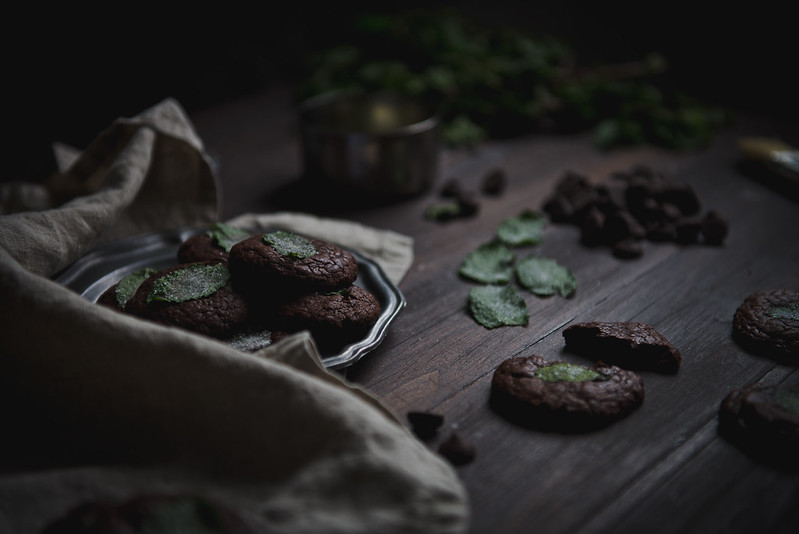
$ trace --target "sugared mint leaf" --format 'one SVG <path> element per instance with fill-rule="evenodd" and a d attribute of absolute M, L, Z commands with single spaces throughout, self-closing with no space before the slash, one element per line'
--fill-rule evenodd
<path fill-rule="evenodd" d="M 245 352 L 254 352 L 271 344 L 272 342 L 271 335 L 271 331 L 263 329 L 261 330 L 256 330 L 240 332 L 236 334 L 226 342 L 232 347 Z"/>
<path fill-rule="evenodd" d="M 780 387 L 775 390 L 774 395 L 774 399 L 781 407 L 794 414 L 799 415 L 799 387 L 793 386 L 795 387 Z"/>
<path fill-rule="evenodd" d="M 607 380 L 609 377 L 592 369 L 579 365 L 563 362 L 544 367 L 535 372 L 535 376 L 540 379 L 546 382 L 581 382 L 599 380 Z"/>
<path fill-rule="evenodd" d="M 520 261 L 516 265 L 516 277 L 521 286 L 539 296 L 547 296 L 558 294 L 565 297 L 569 297 L 575 292 L 577 285 L 576 277 L 566 268 L 553 259 L 533 256 Z"/>
<path fill-rule="evenodd" d="M 466 256 L 459 269 L 460 275 L 476 282 L 487 284 L 505 284 L 511 281 L 513 274 L 512 263 L 516 257 L 505 244 L 493 242 L 483 245 Z"/>
<path fill-rule="evenodd" d="M 214 242 L 218 246 L 226 252 L 229 252 L 234 245 L 250 236 L 248 232 L 221 222 L 218 222 L 211 226 L 211 227 L 206 233 Z"/>
<path fill-rule="evenodd" d="M 116 302 L 120 308 L 124 308 L 127 302 L 133 295 L 144 280 L 145 280 L 157 272 L 155 269 L 147 268 L 142 268 L 134 271 L 127 275 L 118 282 L 115 291 Z"/>
<path fill-rule="evenodd" d="M 469 295 L 469 304 L 470 310 L 475 320 L 486 328 L 491 329 L 502 326 L 526 326 L 530 318 L 524 299 L 513 286 L 499 286 L 489 285 L 471 288 Z"/>
<path fill-rule="evenodd" d="M 502 221 L 497 229 L 496 236 L 502 242 L 510 246 L 537 245 L 543 240 L 543 232 L 547 223 L 547 219 L 545 215 L 539 212 L 531 210 L 525 210 L 520 215 L 508 218 Z"/>
<path fill-rule="evenodd" d="M 299 259 L 310 258 L 318 252 L 312 242 L 299 235 L 290 232 L 282 231 L 275 231 L 264 235 L 263 240 L 283 256 L 287 256 Z"/>
<path fill-rule="evenodd" d="M 155 280 L 147 297 L 147 303 L 156 302 L 167 302 L 176 303 L 203 298 L 211 295 L 227 284 L 230 278 L 230 272 L 225 264 L 193 264 L 172 272 Z"/>
<path fill-rule="evenodd" d="M 772 307 L 768 311 L 768 315 L 777 319 L 785 319 L 799 321 L 799 302 L 795 302 L 784 305 Z"/>

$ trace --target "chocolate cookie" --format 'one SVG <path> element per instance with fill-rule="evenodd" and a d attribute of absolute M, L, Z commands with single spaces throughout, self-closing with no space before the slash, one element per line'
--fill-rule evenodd
<path fill-rule="evenodd" d="M 275 312 L 276 330 L 290 332 L 305 330 L 310 331 L 316 342 L 323 350 L 336 348 L 365 336 L 378 319 L 381 312 L 381 305 L 370 292 L 358 286 L 353 285 L 345 289 L 329 293 L 313 293 L 300 296 L 278 306 Z"/>
<path fill-rule="evenodd" d="M 118 310 L 122 310 L 123 308 L 117 300 L 116 295 L 117 284 L 110 287 L 99 296 L 97 300 L 97 303 L 110 308 Z"/>
<path fill-rule="evenodd" d="M 795 456 L 799 448 L 799 385 L 769 385 L 751 384 L 728 393 L 720 405 L 719 418 L 720 431 L 725 437 L 751 454 L 762 460 L 794 468 L 799 467 L 799 457 Z"/>
<path fill-rule="evenodd" d="M 495 410 L 514 421 L 527 426 L 553 427 L 564 430 L 579 430 L 596 428 L 625 416 L 642 404 L 644 397 L 644 382 L 637 374 L 620 368 L 599 363 L 590 368 L 565 362 L 550 362 L 539 356 L 532 355 L 527 357 L 514 357 L 502 362 L 493 373 L 491 403 Z"/>
<path fill-rule="evenodd" d="M 358 277 L 358 265 L 354 256 L 347 251 L 331 243 L 315 239 L 310 239 L 288 232 L 277 231 L 249 238 L 238 243 L 231 248 L 229 262 L 231 272 L 238 283 L 273 295 L 277 293 L 305 293 L 333 291 L 350 286 Z"/>
<path fill-rule="evenodd" d="M 237 243 L 251 236 L 249 232 L 217 221 L 207 231 L 188 238 L 179 245 L 177 255 L 179 263 L 189 263 L 212 260 L 227 261 L 229 256 L 230 249 Z"/>
<path fill-rule="evenodd" d="M 228 252 L 216 244 L 213 238 L 208 235 L 203 233 L 188 238 L 179 245 L 177 253 L 177 258 L 179 263 L 191 263 L 210 260 L 227 261 L 229 256 Z"/>
<path fill-rule="evenodd" d="M 248 321 L 248 305 L 246 300 L 231 283 L 229 270 L 225 264 L 211 261 L 179 265 L 164 269 L 144 280 L 126 306 L 126 311 L 134 315 L 162 324 L 181 328 L 220 339 L 229 337 Z"/>
<path fill-rule="evenodd" d="M 145 279 L 155 274 L 158 270 L 150 268 L 137 269 L 123 277 L 119 282 L 113 285 L 101 294 L 96 303 L 118 310 L 124 310 L 128 301 L 135 293 L 138 288 Z"/>
<path fill-rule="evenodd" d="M 52 523 L 43 530 L 43 534 L 126 534 L 136 532 L 199 532 L 219 534 L 250 534 L 254 532 L 236 512 L 224 505 L 206 498 L 190 495 L 142 495 L 120 503 L 93 501 L 78 505 L 64 516 Z"/>
<path fill-rule="evenodd" d="M 634 322 L 586 322 L 570 326 L 562 332 L 566 342 L 566 350 L 577 354 L 632 370 L 647 370 L 665 373 L 677 373 L 681 363 L 681 353 L 663 336 L 650 325 Z"/>
<path fill-rule="evenodd" d="M 787 289 L 776 289 L 753 293 L 747 297 L 734 314 L 733 325 L 734 339 L 746 349 L 759 354 L 794 357 L 799 356 L 799 291 Z"/>

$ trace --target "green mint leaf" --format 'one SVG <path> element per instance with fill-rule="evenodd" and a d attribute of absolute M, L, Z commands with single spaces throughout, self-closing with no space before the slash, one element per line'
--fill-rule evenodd
<path fill-rule="evenodd" d="M 552 259 L 541 257 L 530 257 L 518 262 L 515 268 L 517 280 L 522 287 L 539 296 L 548 296 L 559 294 L 564 297 L 569 297 L 575 292 L 577 285 L 576 277 L 568 269 Z"/>
<path fill-rule="evenodd" d="M 608 380 L 609 377 L 592 369 L 579 365 L 568 363 L 558 363 L 539 369 L 535 374 L 536 377 L 546 382 L 582 382 L 599 380 L 601 381 Z"/>
<path fill-rule="evenodd" d="M 282 255 L 300 259 L 308 258 L 314 256 L 318 251 L 311 241 L 303 237 L 293 233 L 284 231 L 275 231 L 264 235 L 263 240 Z"/>
<path fill-rule="evenodd" d="M 248 232 L 242 230 L 221 222 L 216 222 L 205 234 L 212 238 L 216 245 L 227 252 L 229 252 L 234 245 L 250 236 Z"/>
<path fill-rule="evenodd" d="M 483 245 L 466 256 L 459 269 L 460 275 L 476 282 L 488 284 L 505 284 L 511 281 L 513 274 L 512 263 L 516 257 L 506 245 L 496 242 L 492 242 Z"/>
<path fill-rule="evenodd" d="M 547 219 L 545 215 L 539 212 L 531 210 L 526 210 L 519 215 L 502 220 L 497 230 L 497 238 L 502 242 L 510 246 L 536 245 L 542 241 L 544 228 L 546 227 Z"/>
<path fill-rule="evenodd" d="M 796 386 L 792 387 L 779 387 L 773 392 L 774 400 L 782 407 L 791 413 L 799 415 L 799 387 Z"/>
<path fill-rule="evenodd" d="M 192 264 L 185 268 L 174 271 L 156 280 L 153 285 L 147 297 L 147 303 L 156 302 L 165 302 L 178 303 L 203 298 L 209 296 L 227 284 L 230 278 L 230 272 L 225 264 Z"/>
<path fill-rule="evenodd" d="M 224 527 L 224 522 L 219 512 L 211 502 L 200 497 L 186 496 L 181 496 L 161 502 L 150 504 L 139 511 L 141 524 L 140 532 L 148 534 L 166 534 L 180 532 L 190 532 L 194 534 L 218 534 L 222 532 Z"/>
<path fill-rule="evenodd" d="M 468 297 L 470 310 L 475 320 L 486 328 L 491 329 L 502 326 L 526 326 L 529 320 L 529 314 L 524 299 L 513 286 L 497 286 L 489 285 L 472 288 Z"/>
<path fill-rule="evenodd" d="M 157 272 L 154 268 L 142 268 L 134 271 L 127 275 L 119 281 L 115 290 L 115 295 L 116 301 L 119 307 L 124 309 L 127 302 L 133 295 L 144 280 L 145 280 Z"/>
<path fill-rule="evenodd" d="M 799 301 L 781 306 L 775 306 L 768 310 L 768 315 L 777 319 L 785 319 L 799 321 Z"/>
<path fill-rule="evenodd" d="M 426 208 L 424 215 L 426 219 L 436 221 L 447 221 L 461 216 L 462 212 L 462 208 L 458 202 L 453 201 L 451 202 L 440 202 L 432 204 Z"/>

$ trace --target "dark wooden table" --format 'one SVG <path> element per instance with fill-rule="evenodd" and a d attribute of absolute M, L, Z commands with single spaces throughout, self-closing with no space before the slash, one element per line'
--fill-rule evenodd
<path fill-rule="evenodd" d="M 441 437 L 454 430 L 477 446 L 477 459 L 457 469 L 470 495 L 473 533 L 714 532 L 799 532 L 799 475 L 757 461 L 718 434 L 719 403 L 734 388 L 754 382 L 769 383 L 799 380 L 796 368 L 745 352 L 731 339 L 732 316 L 747 294 L 771 288 L 799 288 L 799 204 L 739 171 L 738 138 L 745 135 L 775 136 L 799 144 L 799 126 L 763 117 L 741 116 L 704 151 L 680 153 L 648 147 L 602 152 L 592 147 L 589 136 L 538 135 L 482 145 L 473 151 L 444 151 L 438 184 L 452 176 L 475 191 L 486 171 L 499 166 L 507 172 L 510 187 L 498 198 L 482 197 L 478 216 L 442 224 L 424 219 L 425 208 L 437 199 L 437 189 L 415 198 L 384 206 L 303 205 L 288 194 L 301 172 L 295 117 L 288 88 L 277 87 L 263 94 L 194 113 L 191 119 L 220 168 L 223 216 L 290 209 L 349 219 L 407 234 L 415 239 L 415 262 L 400 286 L 408 302 L 380 347 L 345 372 L 350 379 L 366 388 L 402 417 L 410 410 L 434 411 L 446 417 Z M 530 311 L 530 325 L 486 330 L 470 317 L 465 307 L 471 284 L 458 277 L 457 268 L 466 254 L 491 238 L 500 221 L 527 208 L 538 209 L 564 171 L 573 170 L 598 180 L 637 164 L 644 164 L 694 186 L 705 209 L 716 209 L 731 220 L 730 234 L 722 247 L 648 243 L 641 259 L 618 260 L 606 250 L 582 247 L 575 227 L 550 224 L 540 245 L 527 251 L 551 257 L 571 269 L 579 281 L 573 298 L 524 296 Z M 569 434 L 517 427 L 494 412 L 488 404 L 492 372 L 506 358 L 533 354 L 586 363 L 564 352 L 563 329 L 574 322 L 589 321 L 642 321 L 653 325 L 682 352 L 683 362 L 676 376 L 642 371 L 647 396 L 641 408 L 611 426 L 596 432 Z"/>

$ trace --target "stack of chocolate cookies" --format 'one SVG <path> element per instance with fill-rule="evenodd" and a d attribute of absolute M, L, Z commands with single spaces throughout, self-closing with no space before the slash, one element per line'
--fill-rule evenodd
<path fill-rule="evenodd" d="M 115 309 L 162 324 L 181 328 L 222 340 L 244 350 L 256 350 L 293 332 L 308 330 L 322 352 L 334 351 L 365 336 L 380 316 L 382 306 L 369 291 L 355 284 L 359 272 L 357 259 L 351 253 L 332 243 L 284 231 L 253 234 L 219 223 L 208 231 L 186 239 L 179 247 L 177 253 L 178 264 L 164 269 L 144 269 L 133 272 L 105 292 L 98 301 Z"/>

